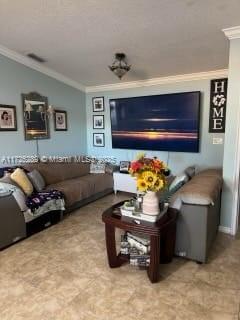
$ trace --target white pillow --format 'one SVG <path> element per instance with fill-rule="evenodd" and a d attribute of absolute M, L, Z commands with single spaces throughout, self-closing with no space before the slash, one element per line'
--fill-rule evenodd
<path fill-rule="evenodd" d="M 189 180 L 189 179 L 186 173 L 183 172 L 181 173 L 175 177 L 173 181 L 169 187 L 170 192 L 173 188 L 175 188 L 175 186 L 182 182 L 185 183 Z"/>
<path fill-rule="evenodd" d="M 12 195 L 15 199 L 21 211 L 25 211 L 29 209 L 28 208 L 26 205 L 26 197 L 23 191 L 19 188 L 11 184 L 5 183 L 0 182 L 0 196 L 3 195 L 1 196 L 12 194 Z"/>
<path fill-rule="evenodd" d="M 103 163 L 91 163 L 90 168 L 90 173 L 98 174 L 105 173 L 105 166 L 107 166 Z"/>

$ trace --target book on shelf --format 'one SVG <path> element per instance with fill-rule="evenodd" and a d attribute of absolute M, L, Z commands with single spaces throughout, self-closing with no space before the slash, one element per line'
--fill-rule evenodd
<path fill-rule="evenodd" d="M 129 232 L 126 232 L 125 234 L 121 236 L 121 238 L 120 253 L 124 255 L 128 255 L 129 259 L 130 265 L 141 267 L 145 267 L 149 266 L 150 262 L 150 240 L 146 238 L 142 238 L 137 235 L 133 234 Z"/>
<path fill-rule="evenodd" d="M 127 235 L 126 233 L 123 235 L 121 235 L 120 251 L 121 254 L 125 255 L 129 255 L 130 248 L 130 244 L 128 242 Z"/>
<path fill-rule="evenodd" d="M 142 254 L 141 251 L 140 251 L 134 247 L 131 247 L 130 250 L 130 265 L 139 266 L 143 267 L 144 266 L 148 266 L 150 263 L 150 255 L 148 254 Z"/>
<path fill-rule="evenodd" d="M 129 232 L 127 232 L 127 240 L 131 247 L 134 247 L 140 251 L 144 253 L 148 253 L 150 250 L 150 241 L 149 239 L 141 238 L 140 237 L 133 234 Z"/>

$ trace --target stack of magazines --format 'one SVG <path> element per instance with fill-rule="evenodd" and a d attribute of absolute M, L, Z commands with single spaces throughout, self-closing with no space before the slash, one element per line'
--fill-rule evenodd
<path fill-rule="evenodd" d="M 144 214 L 145 213 L 140 210 L 137 210 L 133 207 L 126 206 L 125 204 L 122 206 L 120 208 L 122 216 L 124 216 L 137 219 L 140 220 L 142 220 L 154 223 L 155 222 L 167 212 L 168 208 L 168 204 L 166 203 L 164 204 L 164 208 L 158 215 L 154 215 Z"/>
<path fill-rule="evenodd" d="M 120 250 L 121 254 L 128 255 L 129 255 L 130 263 L 132 265 L 137 266 L 141 268 L 144 267 L 148 267 L 150 263 L 150 240 L 146 238 L 143 238 L 129 232 L 126 232 L 125 234 L 121 236 L 121 245 Z"/>

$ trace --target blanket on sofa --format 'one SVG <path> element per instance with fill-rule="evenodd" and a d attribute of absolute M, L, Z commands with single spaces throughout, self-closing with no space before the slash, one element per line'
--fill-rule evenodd
<path fill-rule="evenodd" d="M 64 206 L 64 195 L 61 191 L 55 190 L 50 190 L 46 191 L 42 191 L 31 195 L 27 197 L 26 202 L 27 207 L 31 210 L 32 214 L 38 214 L 39 209 L 43 207 L 46 207 L 46 204 L 50 203 L 53 210 L 62 210 L 62 203 Z M 56 204 L 56 205 L 54 209 L 54 204 Z"/>

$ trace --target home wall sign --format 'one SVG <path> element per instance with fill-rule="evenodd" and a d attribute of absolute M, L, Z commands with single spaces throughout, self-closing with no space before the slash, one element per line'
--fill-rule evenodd
<path fill-rule="evenodd" d="M 225 131 L 226 110 L 227 98 L 227 91 L 228 79 L 226 78 L 222 78 L 224 79 L 219 79 L 211 80 L 210 102 L 209 123 L 209 132 L 212 133 L 224 133 Z"/>

